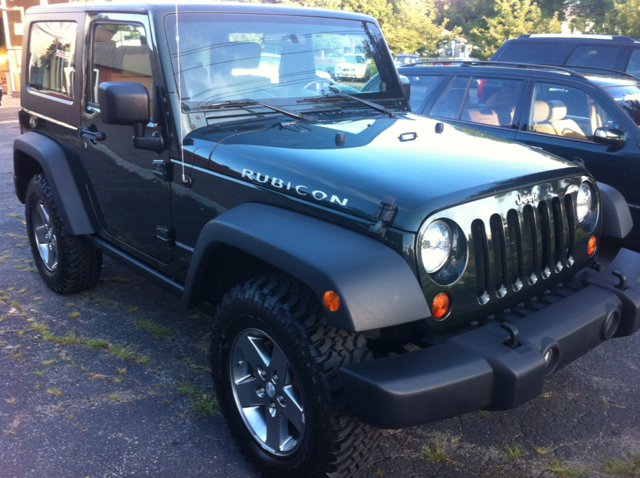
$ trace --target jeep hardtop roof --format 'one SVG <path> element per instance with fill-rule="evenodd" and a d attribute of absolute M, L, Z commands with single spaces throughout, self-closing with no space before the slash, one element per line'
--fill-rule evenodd
<path fill-rule="evenodd" d="M 372 17 L 362 14 L 343 11 L 332 11 L 299 6 L 268 4 L 255 4 L 226 2 L 222 3 L 190 2 L 178 1 L 179 12 L 196 12 L 245 13 L 295 15 L 299 15 L 371 21 Z M 152 2 L 132 2 L 124 1 L 79 3 L 57 4 L 31 7 L 26 11 L 30 14 L 37 14 L 63 12 L 75 12 L 79 11 L 92 12 L 103 12 L 144 13 L 152 11 L 160 15 L 176 13 L 176 2 L 167 0 L 157 0 Z"/>
<path fill-rule="evenodd" d="M 614 41 L 630 43 L 638 43 L 640 40 L 638 40 L 628 36 L 618 35 L 597 35 L 593 34 L 575 35 L 542 33 L 544 34 L 521 34 L 514 40 L 533 39 L 540 40 L 559 41 L 573 41 L 582 43 L 590 41 Z M 512 41 L 515 39 L 510 39 L 508 41 Z"/>

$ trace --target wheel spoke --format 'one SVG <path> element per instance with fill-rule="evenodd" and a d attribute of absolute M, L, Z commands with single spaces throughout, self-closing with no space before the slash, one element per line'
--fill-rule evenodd
<path fill-rule="evenodd" d="M 37 207 L 37 211 L 42 225 L 46 225 L 49 224 L 50 220 L 49 215 L 44 204 L 40 203 L 39 203 Z"/>
<path fill-rule="evenodd" d="M 290 386 L 288 386 L 283 389 L 286 399 L 287 406 L 281 408 L 282 412 L 298 431 L 300 433 L 302 433 L 304 429 L 304 413 L 298 393 Z"/>
<path fill-rule="evenodd" d="M 264 399 L 258 396 L 258 390 L 262 388 L 264 395 L 264 388 L 260 382 L 260 381 L 253 377 L 251 378 L 245 379 L 235 383 L 235 392 L 239 403 L 242 408 L 264 405 Z"/>
<path fill-rule="evenodd" d="M 278 345 L 274 344 L 274 349 L 269 361 L 268 367 L 271 372 L 276 371 L 283 381 L 285 377 L 289 370 L 289 362 L 287 358 L 282 350 Z"/>
<path fill-rule="evenodd" d="M 246 359 L 255 371 L 259 366 L 266 370 L 269 359 L 262 346 L 262 342 L 263 338 L 247 334 L 247 335 L 238 342 L 238 346 L 243 353 Z"/>
<path fill-rule="evenodd" d="M 281 409 L 278 409 L 275 416 L 271 416 L 268 408 L 265 415 L 266 417 L 266 440 L 265 442 L 268 447 L 276 452 L 280 452 L 283 441 L 283 436 L 287 438 L 289 437 L 286 431 L 287 420 L 285 415 L 281 413 Z"/>

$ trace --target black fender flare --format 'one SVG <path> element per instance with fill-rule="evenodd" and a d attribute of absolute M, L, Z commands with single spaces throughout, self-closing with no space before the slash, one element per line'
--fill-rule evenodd
<path fill-rule="evenodd" d="M 20 177 L 20 159 L 21 153 L 31 157 L 38 162 L 44 173 L 50 186 L 58 207 L 58 212 L 67 231 L 74 235 L 87 235 L 95 232 L 74 179 L 67 156 L 62 147 L 54 140 L 44 135 L 33 132 L 28 132 L 15 139 L 13 147 L 14 155 L 14 181 L 18 197 L 23 203 L 28 177 Z"/>
<path fill-rule="evenodd" d="M 598 190 L 599 188 L 601 198 L 602 216 L 602 235 L 620 239 L 626 238 L 633 226 L 633 222 L 627 202 L 621 193 L 613 187 L 603 183 L 597 182 Z"/>
<path fill-rule="evenodd" d="M 402 324 L 430 317 L 430 310 L 417 279 L 409 266 L 399 254 L 377 240 L 354 231 L 315 218 L 272 206 L 254 203 L 246 203 L 224 213 L 205 225 L 197 242 L 186 280 L 183 301 L 185 308 L 190 309 L 202 303 L 203 292 L 200 287 L 206 274 L 211 273 L 207 268 L 220 245 L 231 245 L 274 266 L 309 286 L 321 302 L 325 291 L 333 290 L 341 297 L 341 307 L 335 312 L 326 311 L 329 322 L 337 327 L 355 332 Z"/>

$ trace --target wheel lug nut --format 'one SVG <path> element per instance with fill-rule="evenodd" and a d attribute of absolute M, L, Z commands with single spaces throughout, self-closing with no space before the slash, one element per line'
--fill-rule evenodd
<path fill-rule="evenodd" d="M 273 404 L 272 402 L 269 408 L 269 413 L 271 417 L 275 417 L 275 416 L 277 412 L 274 402 Z"/>
<path fill-rule="evenodd" d="M 261 387 L 257 389 L 256 393 L 259 398 L 263 398 L 264 397 L 266 393 L 265 388 Z"/>

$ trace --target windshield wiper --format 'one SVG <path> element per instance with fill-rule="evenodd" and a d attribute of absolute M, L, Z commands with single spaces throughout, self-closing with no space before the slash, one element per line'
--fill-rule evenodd
<path fill-rule="evenodd" d="M 230 108 L 242 108 L 250 106 L 261 106 L 286 115 L 296 119 L 309 122 L 315 119 L 305 115 L 296 113 L 292 111 L 254 100 L 231 100 L 228 101 L 197 106 L 192 109 L 193 111 L 207 109 Z"/>
<path fill-rule="evenodd" d="M 327 100 L 335 101 L 333 100 L 341 101 L 352 100 L 368 106 L 371 108 L 389 115 L 390 117 L 394 117 L 394 112 L 390 110 L 383 106 L 365 100 L 354 96 L 342 93 L 336 93 L 334 94 L 326 94 L 321 96 L 313 97 L 306 98 L 298 100 L 298 103 L 307 102 L 323 102 Z"/>

